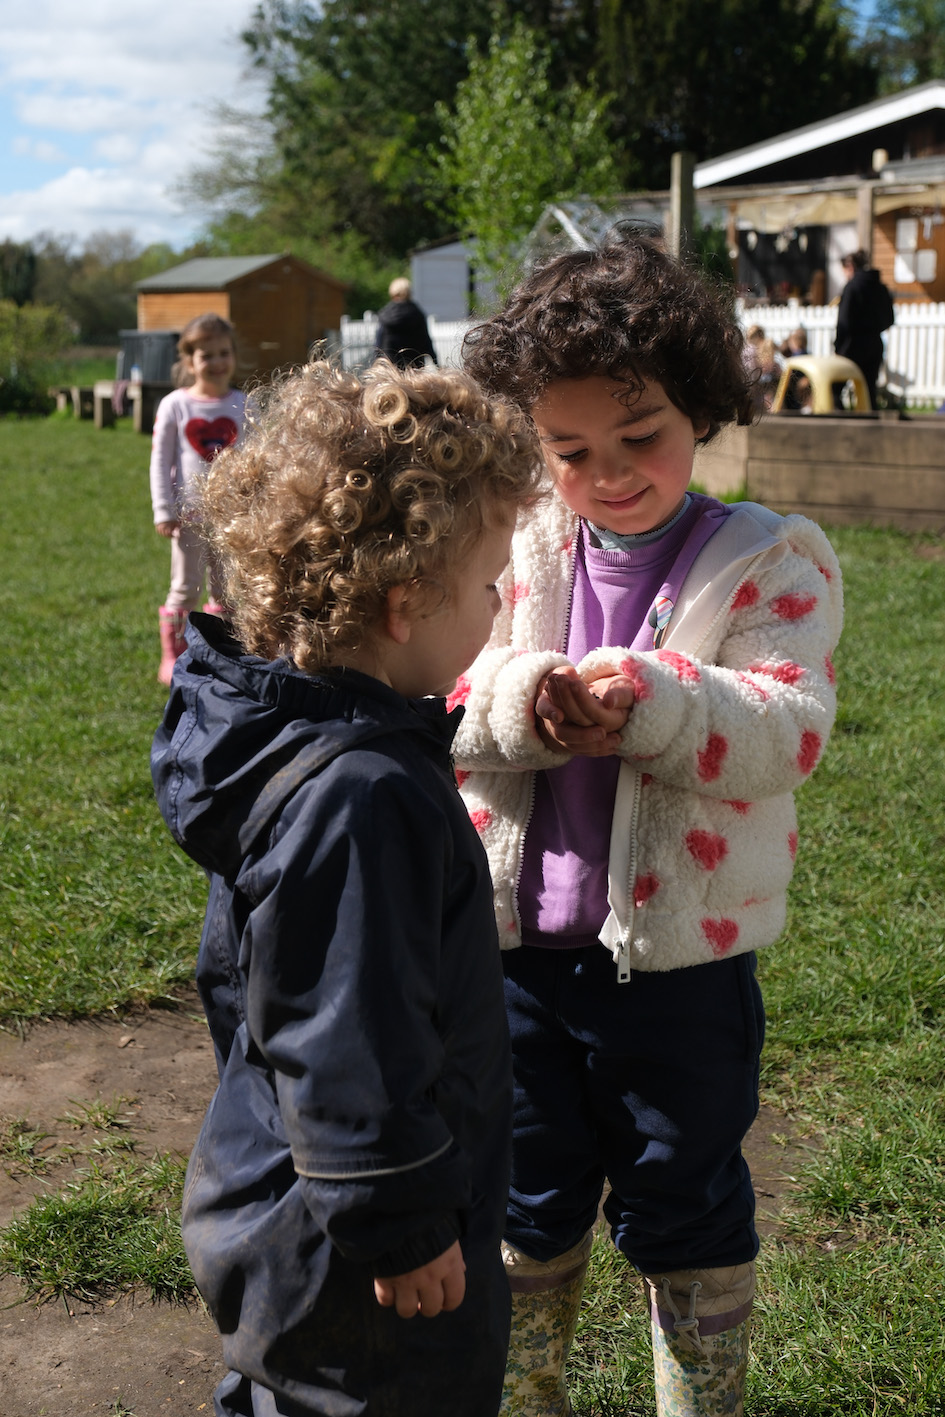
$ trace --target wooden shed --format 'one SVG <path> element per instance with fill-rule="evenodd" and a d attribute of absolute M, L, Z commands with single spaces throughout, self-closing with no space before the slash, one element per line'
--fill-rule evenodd
<path fill-rule="evenodd" d="M 305 362 L 313 345 L 338 329 L 345 309 L 346 284 L 289 254 L 241 257 L 195 258 L 137 283 L 138 331 L 180 331 L 193 317 L 212 310 L 234 324 L 237 338 L 237 382 L 241 384 L 279 368 Z"/>

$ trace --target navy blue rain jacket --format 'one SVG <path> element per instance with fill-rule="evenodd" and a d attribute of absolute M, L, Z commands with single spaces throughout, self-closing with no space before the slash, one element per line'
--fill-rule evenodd
<path fill-rule="evenodd" d="M 184 1240 L 197 1282 L 224 1336 L 227 1364 L 275 1388 L 304 1394 L 320 1381 L 312 1366 L 326 1357 L 311 1335 L 336 1332 L 352 1293 L 345 1265 L 376 1276 L 405 1273 L 437 1257 L 459 1236 L 471 1273 L 478 1255 L 497 1265 L 508 1184 L 511 1089 L 508 1039 L 487 862 L 452 779 L 450 745 L 461 710 L 448 714 L 441 699 L 408 701 L 374 679 L 346 670 L 317 678 L 244 654 L 219 619 L 194 614 L 151 759 L 159 808 L 178 844 L 210 873 L 210 891 L 197 974 L 217 1054 L 220 1081 L 191 1159 L 184 1202 Z"/>

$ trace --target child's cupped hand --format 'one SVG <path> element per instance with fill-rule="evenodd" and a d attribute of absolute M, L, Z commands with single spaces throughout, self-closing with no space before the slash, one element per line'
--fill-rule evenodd
<path fill-rule="evenodd" d="M 374 1279 L 374 1287 L 377 1300 L 382 1307 L 394 1307 L 401 1318 L 411 1318 L 418 1312 L 427 1318 L 458 1308 L 465 1295 L 465 1263 L 459 1241 L 455 1241 L 452 1246 L 428 1264 L 402 1275 Z"/>
<path fill-rule="evenodd" d="M 544 742 L 554 750 L 589 756 L 606 756 L 619 752 L 621 731 L 626 724 L 634 701 L 632 681 L 607 664 L 598 668 L 593 679 L 584 680 L 571 665 L 552 670 L 539 686 L 535 702 L 536 726 Z"/>

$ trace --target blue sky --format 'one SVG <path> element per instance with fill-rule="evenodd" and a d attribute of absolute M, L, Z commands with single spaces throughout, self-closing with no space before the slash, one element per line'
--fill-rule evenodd
<path fill-rule="evenodd" d="M 210 113 L 215 102 L 254 107 L 262 100 L 258 87 L 246 73 L 246 56 L 238 35 L 251 18 L 254 0 L 73 0 L 6 0 L 0 32 L 0 239 L 26 240 L 44 230 L 81 240 L 96 231 L 130 230 L 142 244 L 163 239 L 180 248 L 198 232 L 206 217 L 205 209 L 184 210 L 172 191 L 179 178 L 205 160 L 214 127 Z"/>

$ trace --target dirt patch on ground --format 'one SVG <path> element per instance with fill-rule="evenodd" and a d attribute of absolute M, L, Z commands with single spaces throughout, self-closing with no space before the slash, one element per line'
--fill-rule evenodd
<path fill-rule="evenodd" d="M 202 1307 L 151 1303 L 147 1296 L 129 1295 L 100 1305 L 23 1303 L 22 1285 L 10 1278 L 0 1281 L 0 1417 L 84 1416 L 173 1417 L 213 1412 L 212 1393 L 223 1374 L 218 1336 Z M 73 1165 L 82 1165 L 81 1136 L 63 1119 L 99 1099 L 106 1103 L 125 1097 L 121 1112 L 140 1158 L 162 1151 L 189 1154 L 216 1081 L 213 1050 L 195 993 L 182 999 L 178 1009 L 139 1011 L 121 1019 L 37 1024 L 22 1037 L 0 1031 L 0 1118 L 16 1118 L 49 1135 L 44 1146 L 80 1148 Z M 778 1214 L 790 1189 L 801 1146 L 782 1118 L 762 1112 L 745 1147 L 755 1180 L 761 1233 L 776 1231 Z M 0 1165 L 0 1226 L 5 1226 L 37 1193 L 66 1186 L 69 1176 L 60 1163 L 46 1178 L 7 1174 Z"/>
<path fill-rule="evenodd" d="M 216 1329 L 202 1307 L 151 1303 L 147 1295 L 128 1295 L 102 1305 L 22 1302 L 23 1286 L 9 1277 L 0 1282 L 0 1417 L 133 1413 L 137 1417 L 176 1417 L 213 1410 L 211 1394 L 224 1372 Z M 195 994 L 175 1010 L 147 1010 L 119 1019 L 35 1025 L 23 1039 L 0 1032 L 0 1117 L 23 1119 L 49 1135 L 44 1145 L 81 1147 L 84 1135 L 62 1120 L 90 1102 L 128 1098 L 121 1111 L 140 1158 L 159 1152 L 189 1154 L 217 1079 L 213 1049 Z M 60 1163 L 46 1178 L 0 1173 L 0 1225 L 4 1225 L 38 1193 L 68 1185 L 68 1170 Z"/>

